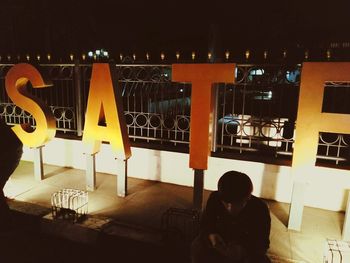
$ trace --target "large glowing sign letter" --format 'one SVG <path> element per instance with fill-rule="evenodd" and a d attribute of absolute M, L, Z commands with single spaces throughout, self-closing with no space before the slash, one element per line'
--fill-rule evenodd
<path fill-rule="evenodd" d="M 106 63 L 97 63 L 93 65 L 88 101 L 86 113 L 83 140 L 87 147 L 86 153 L 95 154 L 100 150 L 101 141 L 109 141 L 117 158 L 123 159 L 127 159 L 131 156 L 131 152 L 123 110 L 122 97 L 120 90 L 118 88 L 114 88 L 114 82 L 112 78 L 110 65 Z M 101 125 L 101 121 L 105 121 L 105 126 Z"/>
<path fill-rule="evenodd" d="M 32 84 L 33 88 L 43 88 L 50 85 L 46 84 L 38 70 L 30 64 L 23 63 L 13 66 L 6 75 L 5 82 L 6 90 L 8 95 L 17 106 L 30 113 L 31 113 L 36 122 L 36 126 L 34 132 L 28 124 L 16 125 L 12 128 L 21 141 L 26 145 L 30 147 L 39 147 L 43 145 L 54 137 L 56 132 L 56 123 L 53 115 L 49 107 L 46 105 L 39 99 L 35 97 L 26 90 L 26 85 L 28 81 Z"/>
<path fill-rule="evenodd" d="M 296 127 L 296 138 L 294 148 L 292 167 L 295 172 L 300 171 L 302 172 L 315 165 L 318 145 L 319 132 L 345 133 L 350 134 L 350 115 L 346 114 L 322 113 L 322 107 L 325 81 L 350 81 L 350 63 L 315 63 L 309 62 L 303 64 L 302 71 L 300 90 L 298 111 Z"/>
<path fill-rule="evenodd" d="M 296 137 L 294 147 L 292 165 L 292 171 L 294 178 L 294 182 L 288 227 L 289 229 L 300 230 L 302 221 L 302 217 L 304 193 L 304 179 L 315 165 L 318 146 L 319 132 L 345 133 L 350 135 L 350 115 L 346 114 L 339 114 L 322 112 L 322 107 L 324 92 L 324 86 L 326 81 L 350 81 L 350 63 L 315 63 L 309 62 L 303 64 L 300 89 L 298 111 L 296 127 Z"/>
<path fill-rule="evenodd" d="M 207 170 L 207 165 L 208 157 L 210 153 L 211 137 L 210 128 L 212 120 L 212 109 L 213 105 L 212 100 L 214 98 L 213 94 L 213 88 L 212 84 L 221 82 L 228 83 L 234 83 L 234 76 L 235 64 L 174 64 L 172 67 L 172 81 L 179 82 L 192 82 L 191 103 L 191 113 L 190 136 L 190 168 L 196 169 Z"/>

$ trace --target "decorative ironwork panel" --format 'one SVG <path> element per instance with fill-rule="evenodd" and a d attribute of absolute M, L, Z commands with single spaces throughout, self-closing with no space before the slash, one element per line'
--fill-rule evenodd
<path fill-rule="evenodd" d="M 177 83 L 171 83 L 171 67 L 159 65 L 118 65 L 117 68 L 119 83 L 121 85 L 123 97 L 125 116 L 129 133 L 129 137 L 135 140 L 142 140 L 164 142 L 170 142 L 174 144 L 181 143 L 187 144 L 189 140 L 190 110 L 190 98 L 191 90 L 188 85 Z"/>
<path fill-rule="evenodd" d="M 217 146 L 219 150 L 223 151 L 227 150 L 243 152 L 259 152 L 270 153 L 275 156 L 279 155 L 291 155 L 294 138 L 294 134 L 299 88 L 300 67 L 285 67 L 270 65 L 238 65 L 236 72 L 236 82 L 233 84 L 221 84 L 219 89 L 218 102 Z"/>

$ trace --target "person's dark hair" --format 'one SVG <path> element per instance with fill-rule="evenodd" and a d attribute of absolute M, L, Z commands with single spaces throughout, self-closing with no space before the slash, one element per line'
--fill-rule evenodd
<path fill-rule="evenodd" d="M 228 171 L 222 175 L 218 182 L 218 190 L 220 199 L 226 202 L 238 202 L 243 200 L 251 194 L 253 190 L 253 185 L 251 180 L 246 174 L 236 171 Z"/>

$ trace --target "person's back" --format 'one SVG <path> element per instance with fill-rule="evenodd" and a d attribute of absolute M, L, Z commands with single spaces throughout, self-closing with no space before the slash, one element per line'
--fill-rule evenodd
<path fill-rule="evenodd" d="M 0 216 L 0 224 L 3 225 L 9 220 L 9 209 L 4 194 L 3 189 L 8 179 L 11 175 L 18 165 L 22 154 L 22 149 L 23 147 L 22 143 L 8 125 L 0 117 Z"/>
<path fill-rule="evenodd" d="M 223 174 L 218 183 L 218 191 L 212 192 L 208 200 L 206 208 L 202 216 L 201 231 L 200 236 L 193 242 L 192 249 L 192 261 L 196 263 L 213 262 L 238 262 L 261 263 L 271 262 L 265 255 L 269 245 L 269 238 L 271 221 L 268 206 L 260 199 L 250 194 L 253 189 L 251 181 L 247 175 L 234 171 Z"/>

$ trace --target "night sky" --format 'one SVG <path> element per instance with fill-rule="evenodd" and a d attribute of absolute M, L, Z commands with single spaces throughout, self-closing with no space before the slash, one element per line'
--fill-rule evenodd
<path fill-rule="evenodd" d="M 333 41 L 350 41 L 350 3 L 338 4 L 334 1 L 233 1 L 196 1 L 124 1 L 82 1 L 14 0 L 1 0 L 0 19 L 1 23 L 0 30 L 1 35 L 0 54 L 13 53 L 54 53 L 61 54 L 85 52 L 99 48 L 105 48 L 112 53 L 125 52 L 153 52 L 183 50 L 196 50 L 206 52 L 214 40 L 219 49 L 250 48 L 285 48 L 298 46 L 315 46 Z"/>

